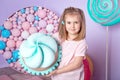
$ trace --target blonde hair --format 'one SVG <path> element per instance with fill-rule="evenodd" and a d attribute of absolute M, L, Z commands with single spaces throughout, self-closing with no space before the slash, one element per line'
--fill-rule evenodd
<path fill-rule="evenodd" d="M 85 18 L 84 13 L 81 9 L 72 7 L 69 7 L 65 9 L 61 17 L 60 18 L 58 30 L 59 31 L 59 35 L 60 39 L 64 41 L 65 40 L 66 40 L 68 36 L 67 37 L 67 33 L 65 25 L 65 16 L 68 14 L 79 15 L 80 17 L 80 22 L 81 20 L 80 24 L 81 22 L 80 28 L 81 28 L 79 32 L 79 36 L 74 40 L 79 40 L 84 39 L 86 35 L 86 31 Z M 63 24 L 63 22 L 64 22 L 64 23 Z"/>

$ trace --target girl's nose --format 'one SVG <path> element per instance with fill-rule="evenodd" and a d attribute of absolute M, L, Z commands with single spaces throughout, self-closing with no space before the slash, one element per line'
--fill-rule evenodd
<path fill-rule="evenodd" d="M 75 23 L 72 23 L 72 27 L 75 27 Z"/>

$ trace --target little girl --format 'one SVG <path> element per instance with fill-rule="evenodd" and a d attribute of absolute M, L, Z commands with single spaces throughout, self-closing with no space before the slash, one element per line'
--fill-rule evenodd
<path fill-rule="evenodd" d="M 84 72 L 83 63 L 82 63 L 85 56 L 85 54 L 87 50 L 87 44 L 85 40 L 86 32 L 85 19 L 83 11 L 81 9 L 72 7 L 69 7 L 64 10 L 63 14 L 60 19 L 59 28 L 59 32 L 54 34 L 53 36 L 59 43 L 62 47 L 62 57 L 59 67 L 48 75 L 49 76 L 51 76 L 52 80 L 84 80 Z"/>

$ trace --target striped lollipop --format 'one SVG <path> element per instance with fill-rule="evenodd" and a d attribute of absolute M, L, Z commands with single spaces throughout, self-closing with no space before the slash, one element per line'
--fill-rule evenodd
<path fill-rule="evenodd" d="M 111 26 L 115 24 L 120 22 L 120 4 L 119 6 L 120 1 L 118 0 L 88 0 L 88 2 L 87 6 L 88 12 L 90 16 L 95 22 L 99 23 L 104 26 Z"/>

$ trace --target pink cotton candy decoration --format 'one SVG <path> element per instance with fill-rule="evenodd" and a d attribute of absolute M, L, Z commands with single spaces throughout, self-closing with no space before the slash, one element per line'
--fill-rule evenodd
<path fill-rule="evenodd" d="M 56 32 L 58 31 L 58 27 L 55 26 L 54 29 L 55 33 Z"/>
<path fill-rule="evenodd" d="M 3 54 L 4 51 L 2 50 L 0 50 L 0 54 Z"/>
<path fill-rule="evenodd" d="M 24 22 L 22 23 L 22 27 L 24 30 L 28 30 L 30 26 L 30 23 L 28 22 Z"/>
<path fill-rule="evenodd" d="M 13 28 L 16 28 L 18 26 L 15 24 L 13 24 Z"/>
<path fill-rule="evenodd" d="M 26 16 L 26 14 L 22 14 L 22 17 L 25 18 Z"/>
<path fill-rule="evenodd" d="M 49 21 L 48 19 L 48 24 L 52 24 L 53 22 L 53 20 L 51 18 Z"/>
<path fill-rule="evenodd" d="M 26 21 L 25 20 L 25 18 L 21 16 L 20 15 L 19 20 L 22 22 Z"/>
<path fill-rule="evenodd" d="M 7 47 L 10 48 L 14 48 L 15 46 L 15 41 L 13 40 L 8 40 L 7 43 Z"/>
<path fill-rule="evenodd" d="M 47 21 L 48 19 L 48 17 L 45 17 L 44 20 Z"/>
<path fill-rule="evenodd" d="M 14 17 L 13 16 L 12 21 L 16 21 L 16 17 Z"/>
<path fill-rule="evenodd" d="M 12 27 L 12 23 L 9 21 L 5 21 L 4 23 L 4 27 L 7 29 L 11 29 Z"/>
<path fill-rule="evenodd" d="M 58 18 L 59 17 L 55 15 L 54 18 L 55 19 L 57 20 Z"/>
<path fill-rule="evenodd" d="M 18 17 L 17 13 L 13 15 L 16 19 Z"/>
<path fill-rule="evenodd" d="M 16 27 L 20 30 L 22 27 L 19 25 Z"/>
<path fill-rule="evenodd" d="M 24 39 L 20 36 L 18 39 L 21 41 Z"/>
<path fill-rule="evenodd" d="M 23 69 L 21 69 L 22 74 L 23 73 L 25 73 L 27 72 Z"/>
<path fill-rule="evenodd" d="M 15 48 L 10 48 L 11 51 L 15 50 Z"/>
<path fill-rule="evenodd" d="M 51 15 L 55 14 L 51 11 L 48 13 Z"/>
<path fill-rule="evenodd" d="M 34 12 L 34 10 L 31 9 L 30 12 L 32 15 Z"/>
<path fill-rule="evenodd" d="M 31 33 L 32 34 L 37 32 L 37 29 L 35 27 L 31 27 L 30 29 L 29 27 L 29 33 Z"/>
<path fill-rule="evenodd" d="M 16 37 L 14 37 L 14 41 L 17 41 L 19 39 Z"/>
<path fill-rule="evenodd" d="M 26 7 L 26 11 L 29 11 L 31 9 L 27 8 Z"/>
<path fill-rule="evenodd" d="M 19 29 L 14 28 L 14 29 L 11 30 L 13 36 L 17 36 L 16 37 L 20 35 L 20 33 Z"/>
<path fill-rule="evenodd" d="M 47 21 L 41 20 L 39 22 L 39 27 L 43 28 L 46 27 L 47 23 L 45 22 Z"/>
<path fill-rule="evenodd" d="M 18 25 L 21 25 L 23 23 L 20 21 L 18 21 Z"/>
<path fill-rule="evenodd" d="M 7 51 L 11 50 L 7 47 L 4 49 Z"/>
<path fill-rule="evenodd" d="M 13 36 L 11 34 L 10 39 L 13 39 Z"/>
<path fill-rule="evenodd" d="M 34 21 L 34 15 L 30 14 L 28 14 L 27 19 L 27 21 L 32 22 Z"/>
<path fill-rule="evenodd" d="M 18 15 L 21 16 L 23 14 L 20 12 L 18 12 Z"/>
<path fill-rule="evenodd" d="M 13 26 L 18 24 L 17 23 L 16 21 L 13 21 Z"/>
<path fill-rule="evenodd" d="M 11 52 L 9 51 L 5 51 L 3 55 L 4 58 L 7 59 L 11 58 L 12 56 Z"/>
<path fill-rule="evenodd" d="M 38 15 L 41 19 L 42 18 L 46 17 L 46 11 L 44 10 L 40 10 L 38 11 Z"/>
<path fill-rule="evenodd" d="M 38 32 L 43 33 L 47 33 L 46 29 L 42 29 Z"/>
<path fill-rule="evenodd" d="M 44 9 L 45 11 L 49 13 L 51 11 L 45 8 Z"/>
<path fill-rule="evenodd" d="M 27 31 L 23 31 L 21 35 L 21 36 L 23 39 L 27 39 L 29 35 L 29 32 Z"/>
<path fill-rule="evenodd" d="M 52 16 L 50 15 L 47 16 L 49 17 L 47 18 L 52 19 Z"/>
<path fill-rule="evenodd" d="M 10 67 L 14 67 L 14 63 L 10 63 Z"/>
<path fill-rule="evenodd" d="M 22 16 L 21 21 L 24 22 L 25 20 L 24 16 L 23 18 Z"/>
<path fill-rule="evenodd" d="M 6 42 L 7 40 L 7 38 L 3 38 L 3 41 Z"/>
<path fill-rule="evenodd" d="M 47 32 L 49 32 L 49 33 L 53 31 L 54 30 L 54 26 L 52 24 L 48 24 L 46 28 Z"/>
<path fill-rule="evenodd" d="M 15 65 L 17 68 L 21 68 L 21 65 L 18 60 L 15 64 Z"/>
<path fill-rule="evenodd" d="M 22 68 L 16 67 L 17 71 L 20 71 L 21 69 Z"/>
<path fill-rule="evenodd" d="M 22 42 L 23 41 L 17 41 L 16 43 L 16 47 L 19 48 Z"/>
<path fill-rule="evenodd" d="M 30 13 L 29 10 L 25 10 L 27 11 L 24 13 L 29 14 Z"/>
<path fill-rule="evenodd" d="M 14 20 L 11 18 L 13 17 L 9 18 L 9 22 L 10 21 Z"/>

